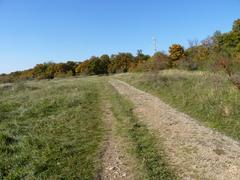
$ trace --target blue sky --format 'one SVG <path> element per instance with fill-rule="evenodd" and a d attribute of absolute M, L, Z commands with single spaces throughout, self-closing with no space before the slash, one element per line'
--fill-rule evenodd
<path fill-rule="evenodd" d="M 180 43 L 186 47 L 188 44 L 188 40 L 196 39 L 201 40 L 219 30 L 223 32 L 230 31 L 234 20 L 240 17 L 240 0 L 141 0 L 0 0 L 0 73 L 4 73 L 13 71 L 26 69 L 34 66 L 35 64 L 49 61 L 62 62 L 69 60 L 83 60 L 93 55 L 97 56 L 105 53 L 110 54 L 120 52 L 130 52 L 135 53 L 138 49 L 142 49 L 144 53 L 153 54 L 153 45 L 152 38 L 156 37 L 158 41 L 158 49 L 167 51 L 169 46 L 173 43 Z"/>

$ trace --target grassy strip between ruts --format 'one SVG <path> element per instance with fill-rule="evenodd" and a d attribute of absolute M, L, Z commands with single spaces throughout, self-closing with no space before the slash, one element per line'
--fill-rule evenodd
<path fill-rule="evenodd" d="M 96 166 L 99 162 L 98 161 L 99 146 L 102 140 L 102 127 L 99 91 L 101 84 L 92 78 L 80 79 L 68 79 L 48 81 L 30 82 L 19 84 L 13 84 L 1 88 L 0 95 L 0 179 L 93 179 Z"/>
<path fill-rule="evenodd" d="M 117 119 L 119 123 L 120 132 L 125 134 L 129 139 L 129 140 L 132 145 L 133 154 L 138 158 L 139 166 L 143 166 L 146 172 L 147 176 L 141 178 L 146 179 L 165 179 L 163 180 L 170 179 L 177 179 L 172 169 L 168 165 L 164 156 L 164 149 L 159 150 L 156 146 L 156 141 L 157 141 L 152 133 L 150 133 L 146 126 L 142 123 L 138 121 L 137 117 L 133 113 L 133 105 L 125 98 L 116 92 L 116 91 L 112 86 L 111 94 L 111 100 L 113 112 Z"/>

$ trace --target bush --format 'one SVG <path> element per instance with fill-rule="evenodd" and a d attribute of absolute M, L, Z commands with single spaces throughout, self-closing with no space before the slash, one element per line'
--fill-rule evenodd
<path fill-rule="evenodd" d="M 198 70 L 198 64 L 191 59 L 187 58 L 184 58 L 180 59 L 178 63 L 176 65 L 177 68 L 180 69 L 194 71 L 194 70 Z"/>
<path fill-rule="evenodd" d="M 172 61 L 174 62 L 182 58 L 183 56 L 184 58 L 184 48 L 179 44 L 173 44 L 173 45 L 169 47 L 169 54 L 171 55 L 169 55 Z"/>
<path fill-rule="evenodd" d="M 149 58 L 148 60 L 139 62 L 135 67 L 134 65 L 132 69 L 131 67 L 131 71 L 143 72 L 150 71 L 157 71 L 169 68 L 170 66 L 171 68 L 171 62 L 167 55 L 161 52 L 158 52 L 154 54 L 153 57 Z"/>

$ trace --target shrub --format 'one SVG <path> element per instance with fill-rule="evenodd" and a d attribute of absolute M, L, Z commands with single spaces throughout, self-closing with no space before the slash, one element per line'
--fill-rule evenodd
<path fill-rule="evenodd" d="M 149 71 L 157 71 L 169 68 L 170 66 L 171 68 L 171 62 L 168 56 L 165 54 L 161 52 L 156 52 L 152 57 L 145 61 L 141 61 L 136 64 L 136 65 L 131 68 L 131 71 L 136 71 L 140 72 Z"/>
<path fill-rule="evenodd" d="M 169 55 L 172 61 L 174 62 L 182 58 L 183 56 L 184 58 L 184 48 L 179 44 L 173 44 L 173 45 L 169 47 L 169 54 L 171 55 Z"/>
<path fill-rule="evenodd" d="M 191 59 L 189 58 L 183 58 L 185 59 L 181 59 L 177 65 L 176 65 L 178 69 L 189 70 L 191 71 L 198 70 L 198 64 Z"/>
<path fill-rule="evenodd" d="M 233 84 L 235 86 L 240 90 L 240 76 L 236 70 L 235 72 L 235 67 L 236 63 L 233 59 L 225 57 L 220 58 L 217 62 L 216 60 L 216 63 L 214 65 L 214 69 L 215 71 L 219 71 L 223 70 L 227 75 L 229 79 Z"/>

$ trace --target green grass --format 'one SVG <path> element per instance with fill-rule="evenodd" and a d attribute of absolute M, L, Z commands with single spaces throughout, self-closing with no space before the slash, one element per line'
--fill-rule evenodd
<path fill-rule="evenodd" d="M 132 145 L 131 149 L 132 149 L 133 153 L 138 159 L 139 166 L 143 167 L 143 171 L 146 171 L 143 176 L 137 178 L 146 179 L 155 179 L 157 180 L 162 179 L 166 180 L 167 179 L 176 179 L 176 177 L 171 169 L 167 163 L 165 158 L 165 154 L 163 148 L 161 150 L 155 145 L 159 143 L 155 138 L 153 134 L 149 131 L 145 125 L 139 121 L 132 111 L 134 106 L 126 99 L 120 95 L 112 88 L 110 93 L 113 112 L 116 117 L 118 121 L 120 132 L 124 134 L 129 140 Z"/>
<path fill-rule="evenodd" d="M 101 103 L 99 94 L 101 87 L 100 83 L 96 80 L 92 78 L 83 79 L 79 78 L 77 79 L 72 79 L 19 83 L 6 86 L 0 85 L 0 179 L 81 179 L 93 179 L 98 160 L 99 152 L 103 131 L 101 117 Z"/>
<path fill-rule="evenodd" d="M 240 139 L 240 92 L 227 78 L 224 74 L 215 74 L 197 71 L 195 72 L 191 72 L 175 70 L 167 70 L 156 73 L 136 73 L 119 75 L 118 78 L 127 82 L 137 87 L 138 88 L 151 93 L 154 95 L 158 96 L 164 101 L 179 110 L 186 113 L 195 118 L 203 122 L 208 126 L 216 129 L 238 140 Z"/>

